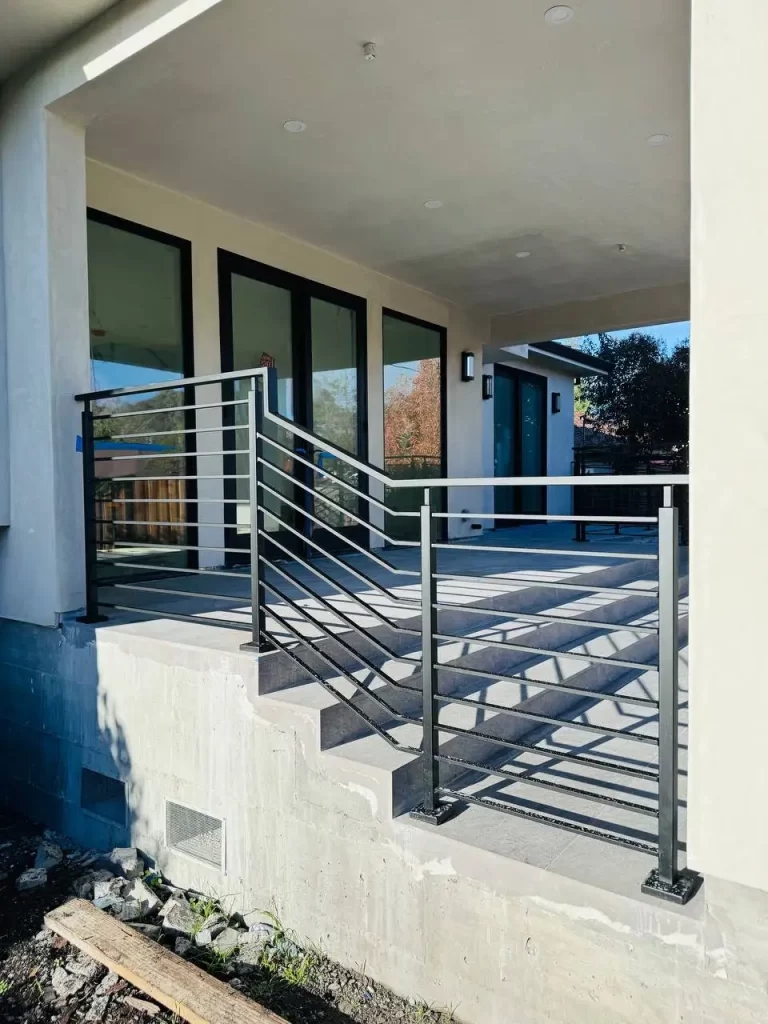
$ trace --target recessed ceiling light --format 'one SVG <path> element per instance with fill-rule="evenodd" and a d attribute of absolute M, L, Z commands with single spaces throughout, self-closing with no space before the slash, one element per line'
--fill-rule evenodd
<path fill-rule="evenodd" d="M 518 259 L 525 259 L 531 256 L 531 251 L 520 251 L 515 254 Z"/>
<path fill-rule="evenodd" d="M 574 16 L 574 11 L 572 7 L 565 5 L 558 5 L 552 7 L 546 11 L 544 16 L 547 23 L 551 25 L 561 25 L 571 20 Z"/>
<path fill-rule="evenodd" d="M 443 202 L 437 199 L 433 199 L 425 202 L 424 207 L 431 210 L 440 208 L 443 206 Z"/>
<path fill-rule="evenodd" d="M 661 133 L 657 134 L 653 134 L 646 139 L 649 146 L 656 147 L 662 146 L 666 144 L 670 141 L 670 136 L 666 134 Z"/>
<path fill-rule="evenodd" d="M 307 126 L 303 121 L 297 120 L 289 120 L 284 122 L 283 126 L 286 131 L 290 133 L 296 133 L 303 132 Z"/>
<path fill-rule="evenodd" d="M 619 253 L 626 253 L 628 248 L 627 245 L 623 243 L 616 244 L 616 248 Z"/>

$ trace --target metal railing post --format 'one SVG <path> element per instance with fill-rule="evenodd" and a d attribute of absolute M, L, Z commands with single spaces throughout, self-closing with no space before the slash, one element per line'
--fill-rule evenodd
<path fill-rule="evenodd" d="M 97 548 L 95 499 L 96 483 L 95 470 L 93 414 L 90 401 L 85 400 L 81 418 L 83 491 L 84 513 L 84 539 L 86 598 L 85 615 L 77 617 L 77 621 L 85 623 L 94 623 L 106 621 L 107 617 L 99 612 L 97 566 Z"/>
<path fill-rule="evenodd" d="M 241 645 L 242 650 L 261 652 L 272 649 L 272 645 L 265 637 L 265 617 L 263 609 L 266 600 L 262 577 L 263 568 L 261 557 L 264 552 L 264 517 L 259 507 L 262 466 L 260 460 L 262 453 L 262 444 L 258 436 L 263 428 L 264 395 L 259 378 L 253 378 L 248 398 L 249 501 L 250 517 L 250 567 L 251 589 L 251 619 L 252 629 L 251 640 Z"/>
<path fill-rule="evenodd" d="M 659 720 L 658 839 L 658 866 L 649 875 L 642 887 L 642 891 L 681 904 L 686 903 L 695 893 L 701 880 L 699 876 L 687 870 L 680 871 L 678 865 L 679 843 L 678 822 L 679 732 L 678 648 L 679 638 L 679 516 L 677 507 L 673 503 L 673 487 L 664 486 L 663 506 L 658 510 L 658 615 L 659 640 L 658 661 L 659 692 L 658 701 Z"/>
<path fill-rule="evenodd" d="M 435 538 L 431 491 L 426 487 L 420 513 L 420 543 L 422 638 L 422 694 L 423 712 L 422 717 L 423 739 L 422 747 L 423 803 L 411 813 L 413 817 L 438 826 L 455 812 L 457 806 L 440 802 L 437 790 L 439 785 L 439 763 L 436 758 L 439 746 L 437 688 L 437 649 L 435 616 L 437 599 Z"/>

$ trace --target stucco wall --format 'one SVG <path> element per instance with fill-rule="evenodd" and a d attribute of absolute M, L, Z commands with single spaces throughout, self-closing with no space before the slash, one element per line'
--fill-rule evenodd
<path fill-rule="evenodd" d="M 768 697 L 760 642 L 766 627 L 768 563 L 768 412 L 761 383 L 768 371 L 768 298 L 764 255 L 768 208 L 768 127 L 763 106 L 768 80 L 764 43 L 768 35 L 768 5 L 747 0 L 698 0 L 693 4 L 691 434 L 691 721 L 689 836 L 691 861 L 700 869 L 768 889 L 768 819 L 764 812 L 768 782 L 764 761 Z"/>

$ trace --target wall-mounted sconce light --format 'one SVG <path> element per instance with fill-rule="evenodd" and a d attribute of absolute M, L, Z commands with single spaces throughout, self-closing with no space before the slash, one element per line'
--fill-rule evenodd
<path fill-rule="evenodd" d="M 461 378 L 463 382 L 473 381 L 475 377 L 475 357 L 473 352 L 465 351 L 461 355 Z"/>
<path fill-rule="evenodd" d="M 482 396 L 483 400 L 488 400 L 493 398 L 494 376 L 491 374 L 483 374 L 482 379 Z"/>
<path fill-rule="evenodd" d="M 553 392 L 551 396 L 551 408 L 552 414 L 560 413 L 561 409 L 561 393 L 557 392 Z"/>

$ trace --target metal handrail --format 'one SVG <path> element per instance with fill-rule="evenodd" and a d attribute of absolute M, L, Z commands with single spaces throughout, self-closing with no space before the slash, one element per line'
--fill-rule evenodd
<path fill-rule="evenodd" d="M 396 750 L 421 759 L 422 799 L 413 816 L 437 825 L 468 803 L 656 855 L 659 864 L 642 889 L 680 903 L 691 897 L 698 881 L 678 867 L 678 679 L 679 609 L 678 518 L 673 489 L 688 484 L 688 475 L 419 478 L 396 477 L 278 413 L 275 370 L 259 368 L 82 394 L 87 594 L 87 621 L 99 621 L 106 610 L 249 631 L 248 651 L 279 651 Z M 658 552 L 584 551 L 589 560 L 639 561 L 633 584 L 658 576 L 658 586 L 601 585 L 580 569 L 577 580 L 540 578 L 529 568 L 475 575 L 438 568 L 437 557 L 451 551 L 477 555 L 573 557 L 573 549 L 438 541 L 436 523 L 468 518 L 467 512 L 435 511 L 432 495 L 448 488 L 627 487 L 661 487 L 664 501 L 656 516 L 481 512 L 468 517 L 488 522 L 576 522 L 585 541 L 584 523 L 602 522 L 657 526 Z M 184 428 L 115 434 L 124 440 L 222 433 L 216 452 L 190 450 L 103 456 L 95 453 L 94 420 L 228 408 L 247 406 L 248 422 L 199 427 L 185 414 Z M 507 803 L 467 788 L 462 777 L 500 780 L 649 817 L 657 822 L 656 842 L 590 822 L 568 811 L 532 811 L 530 801 Z M 167 499 L 116 497 L 120 517 L 97 510 L 96 487 L 103 482 L 174 480 L 191 484 Z M 645 598 L 659 618 L 637 613 L 638 622 L 612 621 L 612 616 L 556 615 L 556 605 L 593 595 L 602 599 Z M 540 740 L 563 728 L 613 741 L 622 740 L 658 750 L 658 768 L 634 756 L 598 758 L 588 753 L 593 744 L 540 745 Z M 115 538 L 99 564 L 143 573 L 104 582 L 97 576 L 97 529 L 187 531 L 162 535 L 169 542 Z M 96 463 L 187 458 L 184 475 L 96 477 Z M 130 560 L 120 549 L 139 546 L 142 551 L 223 553 L 227 564 L 210 568 Z M 574 714 L 586 704 L 636 708 L 640 726 L 658 720 L 658 735 L 621 728 Z M 213 616 L 129 603 L 128 593 L 224 603 Z M 96 410 L 95 402 L 179 390 L 184 404 L 165 408 Z M 418 572 L 345 534 L 337 523 L 349 522 L 391 547 L 420 552 Z M 615 796 L 605 774 L 657 786 L 657 798 L 642 802 Z M 195 401 L 195 388 L 251 381 L 248 398 Z M 197 495 L 197 482 L 248 480 L 248 497 Z M 224 459 L 235 455 L 248 456 L 248 472 L 197 473 L 200 458 Z M 551 762 L 598 773 L 577 786 L 541 776 Z M 396 490 L 424 491 L 418 512 L 391 508 L 387 494 Z M 236 505 L 248 507 L 249 551 L 233 541 Z M 316 464 L 311 452 L 319 450 L 352 471 L 353 482 Z M 197 501 L 231 510 L 220 522 L 202 522 L 192 507 Z M 375 579 L 358 564 L 361 558 L 393 577 L 408 580 L 409 591 Z M 249 595 L 215 592 L 219 577 L 248 582 Z M 621 693 L 629 680 L 657 678 L 658 692 Z M 389 523 L 406 524 L 419 519 L 419 540 L 398 539 Z M 353 510 L 314 485 L 321 479 L 358 501 Z M 525 599 L 500 608 L 499 595 L 508 584 L 511 596 L 523 588 Z M 207 576 L 212 585 L 186 591 L 183 578 Z M 294 489 L 285 494 L 263 479 L 270 471 Z M 181 519 L 155 512 L 154 503 L 180 506 Z M 477 604 L 445 597 L 455 583 Z M 530 678 L 536 666 L 555 666 L 552 678 Z M 224 544 L 198 533 L 210 528 L 223 530 Z M 470 622 L 455 626 L 443 617 L 466 612 Z M 292 465 L 276 465 L 264 450 L 292 459 Z M 408 665 L 413 671 L 398 678 L 387 664 Z M 411 726 L 420 732 L 421 743 L 410 742 Z M 608 651 L 589 644 L 613 639 Z M 235 557 L 248 561 L 242 570 L 232 567 Z M 350 589 L 338 575 L 356 580 Z M 370 508 L 383 517 L 371 523 Z M 336 518 L 320 512 L 317 500 Z"/>

